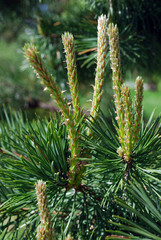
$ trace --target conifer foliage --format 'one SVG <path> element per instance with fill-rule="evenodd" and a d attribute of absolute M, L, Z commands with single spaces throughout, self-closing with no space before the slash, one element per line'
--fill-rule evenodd
<path fill-rule="evenodd" d="M 2 239 L 31 239 L 35 240 L 76 239 L 125 239 L 129 238 L 136 239 L 139 234 L 146 236 L 148 231 L 152 239 L 161 239 L 159 228 L 161 222 L 160 215 L 156 213 L 156 205 L 161 194 L 160 188 L 161 156 L 160 117 L 153 121 L 153 113 L 146 125 L 144 126 L 142 105 L 143 95 L 143 81 L 141 77 L 136 78 L 136 95 L 134 101 L 131 97 L 129 87 L 124 84 L 122 80 L 119 44 L 119 36 L 117 26 L 111 23 L 107 26 L 107 18 L 103 14 L 98 20 L 97 61 L 95 83 L 91 110 L 88 119 L 83 115 L 80 105 L 74 39 L 72 34 L 67 32 L 62 35 L 62 41 L 64 46 L 67 68 L 68 81 L 72 101 L 68 102 L 56 82 L 45 66 L 42 59 L 35 46 L 27 44 L 24 49 L 25 56 L 42 82 L 55 100 L 61 112 L 55 119 L 38 119 L 30 122 L 19 113 L 12 113 L 4 109 L 4 113 L 1 118 L 0 129 L 1 144 L 0 149 L 1 159 L 0 182 L 1 188 L 0 223 Z M 105 65 L 105 58 L 108 41 L 109 45 L 114 94 L 114 108 L 111 112 L 112 116 L 112 124 L 110 124 L 99 110 L 103 88 Z M 147 223 L 148 228 L 144 234 L 137 230 L 137 223 L 139 218 L 140 229 L 144 229 L 141 225 Z M 115 225 L 127 231 L 114 231 Z M 140 207 L 140 211 L 145 212 L 146 216 L 141 216 L 136 207 Z M 127 230 L 125 225 L 117 224 L 115 219 L 128 225 Z M 155 193 L 155 204 L 150 200 Z M 146 202 L 142 200 L 144 195 L 146 198 Z M 157 207 L 160 213 L 160 207 L 158 203 Z M 120 209 L 119 204 L 125 209 Z M 135 229 L 130 227 L 134 225 Z M 154 224 L 155 218 L 157 222 Z"/>

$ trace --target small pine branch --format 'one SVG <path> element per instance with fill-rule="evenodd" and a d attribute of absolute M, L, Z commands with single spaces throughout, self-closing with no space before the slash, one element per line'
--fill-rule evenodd
<path fill-rule="evenodd" d="M 109 38 L 110 56 L 111 63 L 111 67 L 113 75 L 112 77 L 113 83 L 114 95 L 116 110 L 117 117 L 116 117 L 118 124 L 118 128 L 119 140 L 121 144 L 122 145 L 123 145 L 124 139 L 124 114 L 122 101 L 121 94 L 121 86 L 122 82 L 121 71 L 120 54 L 119 45 L 119 35 L 117 26 L 112 23 L 110 23 L 107 30 Z"/>
<path fill-rule="evenodd" d="M 52 226 L 50 215 L 48 208 L 48 203 L 46 193 L 46 183 L 41 180 L 39 180 L 36 185 L 36 190 L 37 200 L 39 212 L 40 220 L 41 222 L 37 230 L 37 240 L 54 240 L 54 236 Z"/>
<path fill-rule="evenodd" d="M 67 68 L 68 76 L 68 81 L 69 83 L 72 100 L 74 114 L 74 118 L 77 125 L 78 124 L 80 119 L 80 104 L 78 86 L 77 74 L 76 59 L 74 45 L 74 40 L 73 35 L 67 32 L 62 35 L 62 40 L 64 47 L 64 48 L 66 55 Z"/>
<path fill-rule="evenodd" d="M 133 134 L 133 123 L 132 106 L 132 101 L 130 95 L 130 91 L 128 87 L 124 85 L 122 87 L 122 97 L 124 109 L 124 119 L 125 123 L 124 132 L 124 144 L 122 150 L 123 148 L 124 154 L 124 158 L 126 161 L 130 161 L 131 156 L 132 152 L 133 144 L 132 146 Z"/>
<path fill-rule="evenodd" d="M 135 117 L 134 121 L 135 119 L 134 126 L 134 145 L 137 140 L 138 140 L 141 127 L 142 111 L 143 92 L 143 81 L 142 77 L 140 77 L 138 76 L 136 80 L 136 89 L 135 106 Z"/>
<path fill-rule="evenodd" d="M 113 75 L 113 83 L 114 95 L 116 110 L 116 119 L 118 123 L 118 127 L 117 129 L 120 143 L 121 147 L 117 151 L 120 157 L 125 159 L 125 161 L 130 161 L 131 156 L 133 147 L 139 136 L 141 125 L 142 110 L 143 88 L 143 82 L 141 77 L 138 77 L 136 81 L 136 87 L 135 110 L 135 117 L 133 120 L 132 111 L 132 101 L 131 101 L 129 88 L 126 86 L 122 86 L 121 65 L 120 60 L 119 39 L 119 35 L 117 26 L 112 23 L 110 23 L 108 27 L 109 44 L 110 48 L 110 53 L 111 67 Z"/>
<path fill-rule="evenodd" d="M 24 49 L 25 55 L 27 59 L 30 63 L 34 70 L 38 78 L 42 79 L 48 90 L 50 91 L 52 96 L 53 96 L 65 119 L 65 124 L 67 125 L 68 131 L 68 135 L 71 153 L 70 166 L 70 171 L 72 175 L 72 179 L 74 173 L 76 169 L 77 158 L 78 158 L 80 153 L 79 144 L 79 135 L 77 129 L 73 120 L 73 115 L 70 107 L 69 106 L 66 98 L 64 98 L 63 94 L 60 90 L 53 78 L 51 74 L 49 74 L 39 54 L 34 46 L 30 44 L 27 44 Z"/>
<path fill-rule="evenodd" d="M 97 47 L 97 64 L 96 73 L 94 90 L 93 97 L 92 106 L 90 111 L 90 115 L 95 119 L 97 117 L 97 113 L 99 109 L 100 105 L 100 103 L 103 92 L 102 88 L 104 80 L 105 62 L 107 47 L 107 19 L 105 15 L 101 15 L 98 19 L 98 25 L 97 30 L 98 28 Z"/>

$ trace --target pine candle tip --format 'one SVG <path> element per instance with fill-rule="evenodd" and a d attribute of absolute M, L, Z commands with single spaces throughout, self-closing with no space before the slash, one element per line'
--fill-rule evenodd
<path fill-rule="evenodd" d="M 136 83 L 138 83 L 143 84 L 143 80 L 141 76 L 138 76 L 136 79 Z"/>
<path fill-rule="evenodd" d="M 73 34 L 69 32 L 64 32 L 62 35 L 63 39 L 65 37 L 73 37 Z"/>
<path fill-rule="evenodd" d="M 98 19 L 98 28 L 97 26 L 98 30 L 98 31 L 102 31 L 106 26 L 107 24 L 107 20 L 106 15 L 101 15 Z M 103 28 L 103 29 L 102 30 L 102 28 Z"/>
<path fill-rule="evenodd" d="M 23 48 L 24 54 L 27 55 L 27 53 L 34 51 L 38 52 L 37 51 L 35 45 L 31 43 L 26 43 Z"/>
<path fill-rule="evenodd" d="M 69 45 L 67 44 L 73 43 L 74 42 L 74 38 L 72 33 L 66 32 L 65 31 L 63 35 L 62 33 L 62 41 L 65 46 L 65 47 Z M 65 48 L 65 53 L 66 51 L 66 50 Z"/>
<path fill-rule="evenodd" d="M 117 32 L 118 30 L 117 24 L 111 23 L 109 23 L 108 28 L 108 33 L 113 32 Z"/>
<path fill-rule="evenodd" d="M 98 19 L 106 19 L 107 18 L 106 15 L 102 14 L 101 17 L 100 15 Z"/>
<path fill-rule="evenodd" d="M 103 15 L 102 13 L 102 15 L 98 17 L 98 23 L 101 21 L 107 21 L 107 19 L 106 15 Z"/>
<path fill-rule="evenodd" d="M 141 79 L 139 80 L 143 80 L 141 76 L 138 76 L 136 80 Z"/>
<path fill-rule="evenodd" d="M 142 77 L 138 76 L 136 80 L 136 94 L 140 95 L 140 98 L 143 94 L 143 81 Z"/>
<path fill-rule="evenodd" d="M 37 185 L 36 183 L 37 186 L 42 185 L 40 186 L 45 185 L 47 185 L 45 184 L 47 183 L 42 180 L 38 180 Z"/>

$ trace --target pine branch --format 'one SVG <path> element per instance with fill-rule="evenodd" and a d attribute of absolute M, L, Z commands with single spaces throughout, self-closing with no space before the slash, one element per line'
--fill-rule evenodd
<path fill-rule="evenodd" d="M 143 80 L 142 78 L 138 76 L 136 80 L 136 89 L 135 106 L 135 117 L 134 121 L 135 119 L 134 126 L 134 143 L 138 140 L 140 132 L 141 127 L 142 111 L 143 92 Z"/>
<path fill-rule="evenodd" d="M 94 119 L 97 117 L 97 113 L 99 109 L 100 105 L 100 103 L 103 92 L 102 88 L 104 80 L 105 62 L 107 47 L 107 19 L 105 15 L 101 15 L 98 19 L 98 25 L 97 30 L 98 28 L 97 47 L 97 64 L 95 82 L 94 91 L 93 95 L 92 106 L 90 112 L 91 117 Z"/>
<path fill-rule="evenodd" d="M 124 158 L 126 162 L 130 161 L 133 147 L 132 143 L 133 137 L 133 122 L 132 107 L 132 103 L 130 95 L 130 91 L 128 87 L 124 85 L 123 84 L 122 91 L 122 98 L 124 109 L 124 120 L 125 124 L 124 131 L 124 146 L 123 144 L 122 148 L 124 152 Z"/>
<path fill-rule="evenodd" d="M 117 117 L 116 117 L 118 124 L 118 129 L 119 140 L 122 146 L 124 143 L 124 115 L 122 99 L 121 94 L 121 86 L 122 82 L 121 69 L 120 57 L 119 42 L 119 35 L 117 26 L 112 23 L 110 23 L 108 27 L 108 31 L 110 52 L 110 56 L 112 73 L 113 87 L 115 95 L 114 93 L 114 95 L 116 110 Z"/>
<path fill-rule="evenodd" d="M 36 185 L 36 189 L 37 199 L 38 205 L 41 224 L 38 226 L 37 231 L 37 240 L 54 240 L 54 236 L 53 232 L 51 219 L 48 207 L 48 203 L 46 193 L 46 183 L 41 180 L 39 180 Z"/>
<path fill-rule="evenodd" d="M 24 49 L 25 55 L 27 59 L 30 63 L 34 70 L 38 78 L 40 78 L 46 86 L 49 91 L 51 92 L 51 96 L 53 96 L 65 119 L 65 124 L 67 125 L 68 131 L 68 135 L 70 146 L 71 152 L 70 167 L 70 171 L 73 175 L 76 169 L 76 164 L 80 151 L 78 138 L 79 140 L 78 132 L 73 120 L 73 116 L 71 108 L 69 106 L 66 98 L 64 98 L 63 94 L 60 90 L 53 78 L 51 74 L 49 74 L 39 54 L 34 46 L 30 44 L 27 44 Z"/>
<path fill-rule="evenodd" d="M 62 35 L 62 40 L 64 47 L 64 49 L 66 54 L 66 58 L 68 77 L 68 83 L 69 83 L 72 100 L 74 114 L 73 118 L 75 119 L 76 125 L 79 123 L 80 119 L 80 103 L 79 96 L 78 83 L 77 74 L 76 59 L 74 45 L 74 40 L 73 35 L 67 32 Z"/>

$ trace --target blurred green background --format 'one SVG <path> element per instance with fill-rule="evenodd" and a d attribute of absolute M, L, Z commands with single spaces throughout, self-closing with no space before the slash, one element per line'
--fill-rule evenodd
<path fill-rule="evenodd" d="M 132 89 L 132 95 L 134 96 L 135 79 L 139 75 L 143 76 L 144 80 L 144 113 L 147 118 L 156 106 L 156 116 L 161 112 L 161 54 L 161 1 L 159 0 L 92 0 L 34 0 L 1 0 L 0 7 L 0 106 L 9 105 L 14 109 L 21 109 L 28 112 L 32 116 L 35 111 L 42 116 L 46 116 L 49 112 L 57 109 L 54 102 L 47 93 L 43 91 L 43 87 L 25 60 L 23 54 L 23 47 L 26 42 L 33 42 L 37 47 L 46 63 L 48 68 L 62 89 L 68 89 L 66 71 L 66 67 L 61 39 L 61 34 L 65 31 L 69 31 L 73 33 L 75 38 L 81 103 L 83 108 L 87 110 L 91 107 L 89 100 L 92 95 L 92 84 L 94 84 L 94 75 L 96 66 L 97 18 L 102 14 L 107 14 L 109 21 L 118 24 L 120 35 L 120 47 L 124 81 L 126 81 Z M 111 103 L 113 93 L 112 89 L 111 74 L 109 59 L 109 53 L 107 53 L 107 59 L 104 90 L 104 95 L 102 101 L 102 108 L 106 115 L 108 115 L 108 108 Z M 65 96 L 70 100 L 69 90 Z"/>

